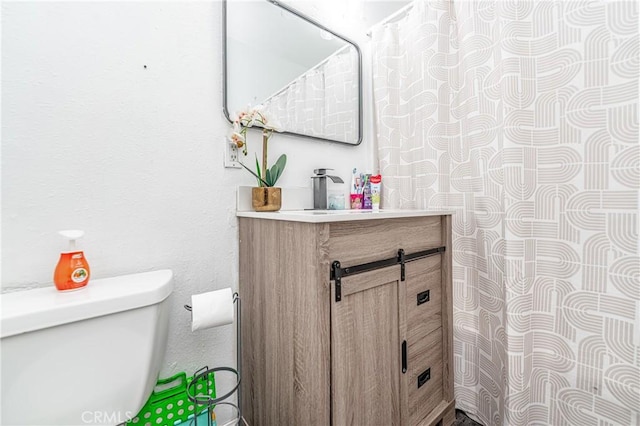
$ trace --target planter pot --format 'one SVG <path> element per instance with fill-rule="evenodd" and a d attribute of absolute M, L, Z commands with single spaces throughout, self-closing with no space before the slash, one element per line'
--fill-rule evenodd
<path fill-rule="evenodd" d="M 277 187 L 254 187 L 252 190 L 252 205 L 254 210 L 260 212 L 278 211 L 281 207 L 281 188 Z"/>

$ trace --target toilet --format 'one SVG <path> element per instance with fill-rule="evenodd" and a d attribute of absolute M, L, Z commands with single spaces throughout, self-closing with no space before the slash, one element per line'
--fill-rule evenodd
<path fill-rule="evenodd" d="M 59 292 L 53 287 L 39 288 L 0 295 L 1 317 L 0 329 L 1 371 L 1 425 L 114 425 L 125 422 L 137 414 L 148 398 L 158 378 L 167 339 L 169 309 L 168 298 L 172 291 L 172 270 L 150 272 L 91 281 L 87 287 L 68 293 Z"/>

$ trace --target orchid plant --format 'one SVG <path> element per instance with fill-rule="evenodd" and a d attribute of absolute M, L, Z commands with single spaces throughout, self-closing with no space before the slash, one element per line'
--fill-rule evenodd
<path fill-rule="evenodd" d="M 229 136 L 230 142 L 240 149 L 245 156 L 248 154 L 247 145 L 247 134 L 248 128 L 256 125 L 262 128 L 263 143 L 262 156 L 262 166 L 256 157 L 256 172 L 252 171 L 240 160 L 240 164 L 258 180 L 258 186 L 273 187 L 281 175 L 286 165 L 286 155 L 282 154 L 270 169 L 267 164 L 268 150 L 268 141 L 274 132 L 281 132 L 282 130 L 278 122 L 273 118 L 268 117 L 261 106 L 249 108 L 238 113 L 233 121 L 233 127 Z"/>

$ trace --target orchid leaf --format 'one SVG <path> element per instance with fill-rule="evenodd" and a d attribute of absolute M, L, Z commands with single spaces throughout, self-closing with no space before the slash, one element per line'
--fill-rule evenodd
<path fill-rule="evenodd" d="M 272 179 L 272 175 L 270 170 L 268 168 L 266 171 L 265 179 L 269 187 L 275 186 L 274 185 L 274 183 Z"/>
<path fill-rule="evenodd" d="M 275 186 L 276 182 L 280 177 L 286 165 L 286 161 L 287 159 L 285 154 L 282 154 L 270 169 L 265 169 L 265 179 L 261 179 L 261 169 L 259 161 L 256 154 L 256 169 L 257 173 L 247 167 L 244 163 L 240 162 L 241 166 L 252 174 L 257 180 L 259 186 L 270 187 Z"/>
<path fill-rule="evenodd" d="M 287 158 L 285 154 L 282 154 L 271 168 L 270 173 L 271 178 L 271 182 L 274 186 L 281 175 L 286 165 L 286 162 Z"/>
<path fill-rule="evenodd" d="M 266 186 L 270 186 L 260 177 L 262 176 L 260 164 L 258 158 L 256 154 L 256 166 L 258 181 L 258 186 L 262 186 L 262 183 L 266 184 L 264 185 Z"/>
<path fill-rule="evenodd" d="M 260 178 L 255 172 L 250 169 L 245 165 L 241 162 L 240 161 L 241 166 L 253 175 L 258 180 L 259 184 L 259 186 L 270 186 L 265 181 Z"/>

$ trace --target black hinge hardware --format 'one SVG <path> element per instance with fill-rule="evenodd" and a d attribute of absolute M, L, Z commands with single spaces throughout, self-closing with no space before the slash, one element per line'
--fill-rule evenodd
<path fill-rule="evenodd" d="M 341 301 L 341 283 L 342 271 L 341 266 L 339 261 L 334 261 L 332 264 L 332 268 L 331 279 L 333 279 L 335 283 L 335 301 L 337 302 Z"/>
<path fill-rule="evenodd" d="M 429 301 L 430 299 L 430 290 L 426 290 L 417 294 L 417 305 L 420 305 Z"/>
<path fill-rule="evenodd" d="M 419 388 L 425 384 L 430 378 L 430 368 L 429 368 L 426 370 L 418 376 L 417 382 L 417 387 Z"/>
<path fill-rule="evenodd" d="M 405 339 L 402 343 L 401 351 L 402 353 L 402 374 L 406 373 L 407 369 L 407 343 Z"/>
<path fill-rule="evenodd" d="M 403 249 L 399 249 L 398 252 L 398 262 L 400 263 L 401 267 L 401 281 L 405 281 L 405 253 Z"/>
<path fill-rule="evenodd" d="M 396 265 L 401 265 L 401 281 L 405 281 L 406 277 L 405 264 L 411 261 L 420 259 L 441 253 L 445 251 L 445 246 L 408 254 L 402 249 L 399 249 L 397 255 L 392 258 L 341 268 L 340 261 L 334 261 L 331 266 L 330 279 L 335 281 L 336 297 L 336 301 L 341 301 L 341 278 L 348 276 L 379 269 Z"/>
<path fill-rule="evenodd" d="M 409 254 L 408 253 L 405 257 L 405 262 L 407 262 L 419 259 L 441 253 L 445 252 L 446 248 L 447 247 L 441 246 L 443 247 L 438 247 L 436 248 L 418 252 Z"/>

